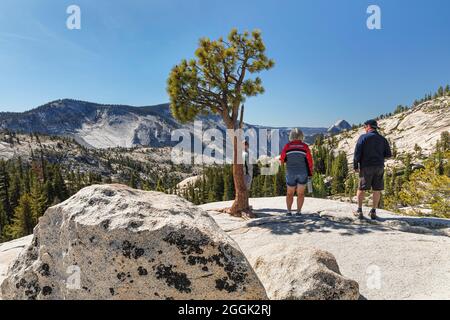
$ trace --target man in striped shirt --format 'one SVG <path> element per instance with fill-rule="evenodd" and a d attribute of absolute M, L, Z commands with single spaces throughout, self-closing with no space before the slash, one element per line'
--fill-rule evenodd
<path fill-rule="evenodd" d="M 292 217 L 291 213 L 295 192 L 297 192 L 297 215 L 300 215 L 304 203 L 305 195 L 305 188 L 309 178 L 313 176 L 313 161 L 310 149 L 303 141 L 304 137 L 303 132 L 297 128 L 291 131 L 289 139 L 290 141 L 284 148 L 281 154 L 280 160 L 282 164 L 286 164 L 286 172 L 287 194 L 286 202 L 287 204 L 287 215 Z"/>

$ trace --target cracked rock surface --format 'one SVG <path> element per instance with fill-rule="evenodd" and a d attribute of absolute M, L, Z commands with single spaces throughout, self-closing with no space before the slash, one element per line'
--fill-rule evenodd
<path fill-rule="evenodd" d="M 265 289 L 236 243 L 225 233 L 205 211 L 178 197 L 159 193 L 134 190 L 122 185 L 98 185 L 85 188 L 68 200 L 49 209 L 40 220 L 32 238 L 28 237 L 6 244 L 0 246 L 1 258 L 7 252 L 14 257 L 20 248 L 21 253 L 11 266 L 1 286 L 2 299 L 201 299 L 267 299 Z"/>
<path fill-rule="evenodd" d="M 356 205 L 329 200 L 306 198 L 302 217 L 285 217 L 285 197 L 271 198 L 251 199 L 250 201 L 258 218 L 246 221 L 214 212 L 214 209 L 227 207 L 231 203 L 215 203 L 202 206 L 231 237 L 237 242 L 266 288 L 269 297 L 277 299 L 292 298 L 355 298 L 355 290 L 351 279 L 358 283 L 362 299 L 450 299 L 450 220 L 433 218 L 418 218 L 398 216 L 387 211 L 379 210 L 379 219 L 373 222 L 367 218 L 368 208 L 364 209 L 366 218 L 360 222 L 351 215 Z M 343 288 L 345 291 L 330 291 L 327 285 L 330 274 L 335 288 Z M 333 272 L 336 261 L 340 272 Z M 322 286 L 323 290 L 310 290 Z"/>

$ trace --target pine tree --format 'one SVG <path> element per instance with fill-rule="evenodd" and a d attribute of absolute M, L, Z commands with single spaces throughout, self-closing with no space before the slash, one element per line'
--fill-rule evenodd
<path fill-rule="evenodd" d="M 20 199 L 18 207 L 16 208 L 12 224 L 7 232 L 12 238 L 18 238 L 26 236 L 32 233 L 33 229 L 36 224 L 36 220 L 34 219 L 32 209 L 30 196 L 27 194 L 23 194 Z"/>
<path fill-rule="evenodd" d="M 408 153 L 405 158 L 404 163 L 405 169 L 404 173 L 404 177 L 405 181 L 409 181 L 412 171 L 411 159 L 411 155 Z"/>
<path fill-rule="evenodd" d="M 5 239 L 5 233 L 6 227 L 8 223 L 7 213 L 3 206 L 3 204 L 4 203 L 0 202 L 0 241 L 4 241 Z"/>
<path fill-rule="evenodd" d="M 159 192 L 165 192 L 165 188 L 163 186 L 162 180 L 160 179 L 158 179 L 156 186 L 156 191 Z"/>
<path fill-rule="evenodd" d="M 273 186 L 272 188 L 273 181 L 273 177 L 269 175 L 268 175 L 264 176 L 263 192 L 263 196 L 265 197 L 269 197 L 273 196 L 272 191 L 273 193 Z"/>
<path fill-rule="evenodd" d="M 43 216 L 45 212 L 48 207 L 48 199 L 45 190 L 40 184 L 40 183 L 36 181 L 33 186 L 32 189 L 30 197 L 32 210 L 33 218 L 36 222 L 42 216 Z"/>
<path fill-rule="evenodd" d="M 223 201 L 228 201 L 233 199 L 234 197 L 234 185 L 231 167 L 227 165 L 224 169 L 224 194 Z"/>
<path fill-rule="evenodd" d="M 129 186 L 130 187 L 134 189 L 138 189 L 139 182 L 138 181 L 139 179 L 135 171 L 132 171 L 130 175 L 130 179 L 128 184 Z"/>
<path fill-rule="evenodd" d="M 60 167 L 56 165 L 53 170 L 53 191 L 57 200 L 61 201 L 65 201 L 68 197 L 68 193 L 66 185 L 62 175 Z"/>
<path fill-rule="evenodd" d="M 4 160 L 0 160 L 0 202 L 1 202 L 6 213 L 8 222 L 11 222 L 12 220 L 13 215 L 13 211 L 10 204 L 9 197 L 9 178 L 6 167 L 6 164 Z"/>
<path fill-rule="evenodd" d="M 256 76 L 252 78 L 250 74 L 256 74 L 274 67 L 274 61 L 266 56 L 266 50 L 260 31 L 256 30 L 251 33 L 245 32 L 241 34 L 235 29 L 230 32 L 227 40 L 220 38 L 215 41 L 205 38 L 201 39 L 196 53 L 196 58 L 189 61 L 184 60 L 173 68 L 168 79 L 168 91 L 171 102 L 171 110 L 174 117 L 181 122 L 189 122 L 193 120 L 200 114 L 214 114 L 220 116 L 228 129 L 235 130 L 243 128 L 244 119 L 244 103 L 247 97 L 254 97 L 264 92 L 261 78 Z M 244 166 L 236 161 L 233 164 L 233 177 L 236 197 L 230 211 L 234 215 L 238 215 L 249 208 L 248 192 L 244 179 Z M 241 155 L 238 146 L 243 139 L 238 137 L 232 141 L 234 158 L 240 159 Z"/>
<path fill-rule="evenodd" d="M 346 180 L 345 183 L 345 195 L 351 200 L 352 200 L 354 195 L 355 195 L 354 191 L 355 187 L 355 180 L 353 175 L 349 175 Z"/>
<path fill-rule="evenodd" d="M 326 198 L 328 195 L 328 191 L 326 185 L 325 185 L 323 177 L 320 173 L 316 172 L 313 176 L 312 180 L 313 186 L 313 196 L 316 198 Z"/>
<path fill-rule="evenodd" d="M 9 190 L 9 201 L 12 209 L 14 210 L 18 205 L 19 199 L 21 195 L 21 183 L 19 175 L 16 173 L 14 173 L 12 178 L 11 180 L 11 184 Z"/>
<path fill-rule="evenodd" d="M 348 165 L 346 153 L 341 151 L 333 162 L 331 171 L 333 179 L 332 184 L 332 193 L 336 194 L 345 193 L 345 181 L 347 177 L 348 173 Z"/>

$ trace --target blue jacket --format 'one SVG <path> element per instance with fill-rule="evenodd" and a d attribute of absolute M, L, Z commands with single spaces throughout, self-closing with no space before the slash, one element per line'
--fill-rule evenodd
<path fill-rule="evenodd" d="M 384 166 L 385 159 L 392 157 L 391 149 L 387 140 L 376 131 L 373 131 L 368 133 L 361 136 L 358 141 L 355 149 L 354 156 L 354 170 L 375 166 Z"/>

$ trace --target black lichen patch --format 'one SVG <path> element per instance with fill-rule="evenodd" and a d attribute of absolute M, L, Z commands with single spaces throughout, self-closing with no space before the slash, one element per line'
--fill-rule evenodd
<path fill-rule="evenodd" d="M 117 278 L 121 281 L 124 281 L 125 280 L 127 275 L 123 272 L 121 272 L 117 274 Z"/>
<path fill-rule="evenodd" d="M 89 239 L 90 243 L 93 243 L 95 239 L 95 236 L 91 236 Z"/>
<path fill-rule="evenodd" d="M 46 263 L 42 264 L 39 268 L 38 271 L 41 275 L 45 277 L 49 277 L 50 275 L 50 268 L 48 264 Z"/>
<path fill-rule="evenodd" d="M 122 249 L 123 255 L 127 258 L 132 259 L 130 258 L 138 259 L 144 255 L 145 254 L 145 250 L 143 248 L 139 248 L 132 244 L 129 241 L 125 240 L 122 245 Z"/>
<path fill-rule="evenodd" d="M 237 290 L 237 285 L 234 283 L 228 283 L 228 278 L 224 278 L 220 279 L 217 279 L 216 282 L 216 288 L 221 291 L 225 290 L 226 291 L 229 293 L 234 292 Z"/>
<path fill-rule="evenodd" d="M 188 259 L 188 264 L 192 265 L 193 266 L 198 264 L 205 265 L 209 262 L 207 258 L 206 257 L 198 256 L 189 256 Z"/>
<path fill-rule="evenodd" d="M 136 248 L 134 254 L 134 258 L 137 259 L 144 255 L 145 251 L 144 249 L 140 248 Z"/>
<path fill-rule="evenodd" d="M 217 254 L 208 257 L 198 256 L 188 256 L 187 262 L 191 265 L 201 265 L 204 272 L 209 272 L 208 264 L 214 264 L 223 269 L 226 273 L 228 277 L 221 278 L 216 280 L 216 288 L 220 290 L 224 290 L 228 292 L 236 292 L 239 287 L 244 287 L 245 282 L 248 275 L 245 271 L 235 265 L 233 252 L 231 247 L 227 245 L 228 246 L 219 246 Z"/>
<path fill-rule="evenodd" d="M 231 259 L 234 257 L 231 247 L 227 246 L 223 247 L 221 246 L 217 249 L 219 249 L 219 255 L 215 259 L 216 263 L 220 263 L 224 267 L 224 271 L 227 273 L 228 279 L 218 279 L 216 282 L 216 287 L 220 290 L 225 290 L 228 292 L 234 292 L 238 290 L 239 285 L 244 285 L 248 274 L 239 268 L 237 268 Z"/>
<path fill-rule="evenodd" d="M 180 273 L 173 271 L 173 265 L 167 266 L 163 265 L 159 265 L 157 268 L 156 275 L 157 279 L 164 279 L 169 286 L 174 288 L 183 293 L 191 293 L 191 282 L 185 273 Z"/>
<path fill-rule="evenodd" d="M 143 225 L 143 221 L 133 221 L 129 223 L 128 227 L 132 229 L 137 229 Z"/>
<path fill-rule="evenodd" d="M 205 237 L 201 237 L 200 239 L 187 239 L 185 235 L 178 232 L 170 232 L 163 240 L 171 245 L 175 245 L 184 255 L 199 254 L 203 254 L 203 247 L 209 244 L 209 240 Z"/>
<path fill-rule="evenodd" d="M 113 297 L 115 294 L 115 290 L 113 288 L 109 288 L 110 293 Z"/>
<path fill-rule="evenodd" d="M 147 276 L 148 274 L 148 273 L 147 269 L 146 269 L 141 266 L 138 268 L 138 272 L 140 276 Z"/>
<path fill-rule="evenodd" d="M 108 197 L 112 197 L 116 195 L 115 191 L 109 190 L 105 190 L 101 193 L 104 193 L 102 194 Z"/>
<path fill-rule="evenodd" d="M 17 283 L 16 284 L 16 288 L 19 289 L 21 288 L 24 289 L 24 293 L 28 300 L 36 300 L 36 299 L 38 295 L 41 291 L 40 287 L 37 281 L 32 281 L 28 282 L 23 278 Z"/>
<path fill-rule="evenodd" d="M 47 296 L 51 294 L 52 294 L 53 289 L 49 286 L 44 286 L 42 290 L 42 294 L 45 296 Z"/>
<path fill-rule="evenodd" d="M 110 225 L 110 220 L 108 219 L 104 221 L 101 223 L 101 227 L 105 230 L 108 230 Z"/>

